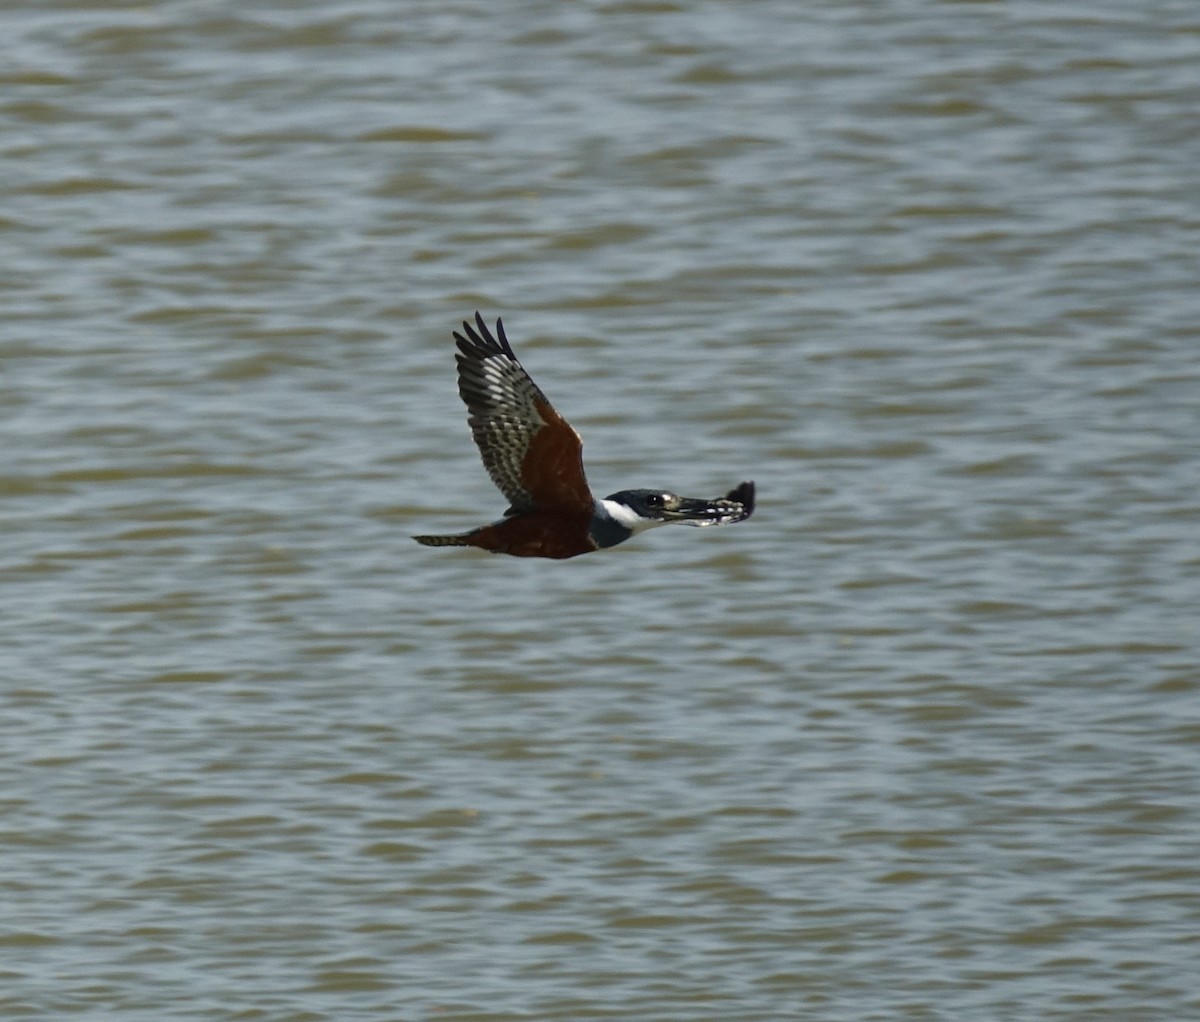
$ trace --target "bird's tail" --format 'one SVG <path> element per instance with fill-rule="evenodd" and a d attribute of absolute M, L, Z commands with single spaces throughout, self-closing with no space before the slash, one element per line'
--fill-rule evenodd
<path fill-rule="evenodd" d="M 470 546 L 469 538 L 471 533 L 456 535 L 436 535 L 414 536 L 413 539 L 419 543 L 429 546 Z"/>

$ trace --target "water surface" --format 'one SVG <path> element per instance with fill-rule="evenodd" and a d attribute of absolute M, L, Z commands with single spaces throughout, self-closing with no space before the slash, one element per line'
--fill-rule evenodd
<path fill-rule="evenodd" d="M 1190 4 L 760 3 L 177 3 L 10 3 L 1 16 L 0 248 L 5 315 L 0 322 L 0 750 L 0 1012 L 15 1018 L 441 1020 L 1183 1019 L 1197 1014 L 1200 511 L 1196 77 L 1200 22 Z M 476 309 L 498 316 L 540 386 L 584 434 L 590 478 L 601 494 L 643 484 L 708 495 L 755 478 L 761 509 L 736 529 L 655 531 L 613 552 L 559 564 L 419 548 L 409 536 L 479 525 L 504 509 L 472 449 L 454 383 L 450 329 Z"/>

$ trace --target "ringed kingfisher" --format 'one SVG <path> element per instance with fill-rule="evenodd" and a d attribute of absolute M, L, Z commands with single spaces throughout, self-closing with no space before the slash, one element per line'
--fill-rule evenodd
<path fill-rule="evenodd" d="M 502 321 L 497 319 L 495 337 L 477 311 L 474 326 L 464 320 L 462 334 L 456 332 L 459 393 L 469 411 L 468 421 L 488 474 L 511 504 L 501 519 L 462 534 L 413 537 L 426 546 L 465 546 L 522 557 L 567 558 L 618 545 L 646 528 L 675 523 L 701 527 L 745 521 L 756 506 L 754 482 L 742 482 L 723 497 L 709 500 L 683 497 L 663 490 L 629 489 L 596 500 L 585 478 L 581 437 L 556 410 L 522 367 L 507 340 Z"/>

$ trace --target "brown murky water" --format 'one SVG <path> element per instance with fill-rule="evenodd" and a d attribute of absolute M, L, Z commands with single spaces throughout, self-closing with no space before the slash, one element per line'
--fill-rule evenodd
<path fill-rule="evenodd" d="M 10 3 L 0 15 L 0 292 L 0 611 L 0 1014 L 15 1018 L 433 1020 L 1178 1019 L 1200 1016 L 1195 945 L 1199 929 L 1200 336 L 1197 331 L 1200 16 L 1191 4 L 764 3 L 178 3 Z M 454 383 L 449 330 L 477 307 L 504 318 L 523 362 L 581 433 L 597 490 L 654 484 L 703 495 L 756 478 L 761 510 L 745 526 L 653 532 L 611 553 L 556 565 L 420 548 L 409 535 L 478 525 L 504 509 L 472 450 Z"/>

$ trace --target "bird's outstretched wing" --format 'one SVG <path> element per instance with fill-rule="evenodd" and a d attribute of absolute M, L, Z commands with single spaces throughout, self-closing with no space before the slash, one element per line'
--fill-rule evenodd
<path fill-rule="evenodd" d="M 593 500 L 582 466 L 582 441 L 573 428 L 559 415 L 517 360 L 506 338 L 502 322 L 497 319 L 495 338 L 477 311 L 474 326 L 464 320 L 462 334 L 456 332 L 459 392 L 469 411 L 468 421 L 485 467 L 494 483 L 511 503 L 510 514 L 538 508 L 573 513 L 591 512 Z"/>

